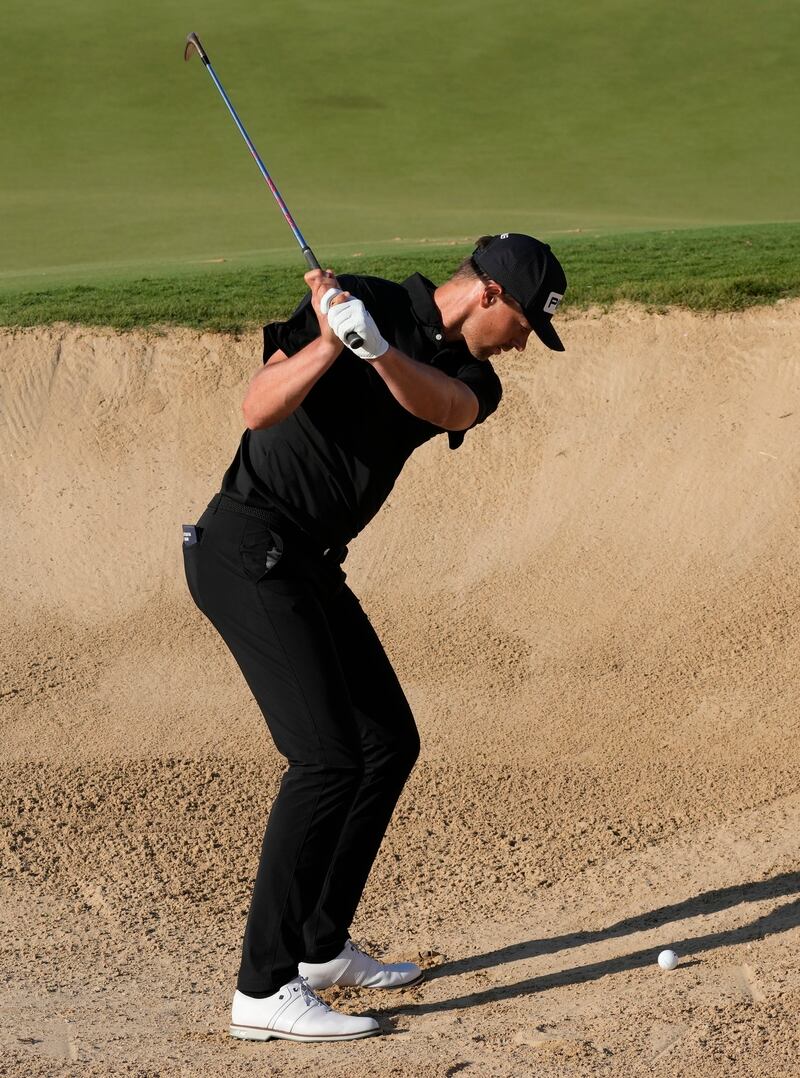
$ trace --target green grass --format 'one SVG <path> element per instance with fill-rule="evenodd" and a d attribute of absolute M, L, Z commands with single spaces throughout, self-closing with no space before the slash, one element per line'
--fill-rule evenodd
<path fill-rule="evenodd" d="M 569 286 L 565 306 L 607 305 L 624 299 L 659 308 L 674 305 L 700 310 L 732 310 L 800 295 L 800 223 L 765 226 L 625 234 L 618 236 L 573 235 L 549 238 L 568 272 Z M 0 325 L 30 326 L 60 321 L 125 329 L 169 324 L 234 332 L 287 315 L 304 291 L 302 263 L 297 252 L 288 262 L 253 268 L 208 267 L 204 272 L 184 272 L 163 277 L 140 276 L 31 289 L 0 288 Z M 334 261 L 336 272 L 368 273 L 400 281 L 417 269 L 438 283 L 447 277 L 471 247 L 454 245 L 359 257 L 348 256 Z"/>
<path fill-rule="evenodd" d="M 284 223 L 208 75 L 196 58 L 186 65 L 181 57 L 186 32 L 197 29 L 229 94 L 309 241 L 322 258 L 420 241 L 443 242 L 508 230 L 553 235 L 578 228 L 608 233 L 791 220 L 798 216 L 800 82 L 796 61 L 800 8 L 795 0 L 732 4 L 725 0 L 577 0 L 545 7 L 522 0 L 503 3 L 355 0 L 333 18 L 328 0 L 305 0 L 283 5 L 210 0 L 72 0 L 66 21 L 52 3 L 7 0 L 3 7 L 3 63 L 0 67 L 0 280 L 43 274 L 49 284 L 62 272 L 88 282 L 100 273 L 172 276 L 174 268 L 215 258 L 253 265 L 254 252 L 285 251 L 290 240 Z"/>

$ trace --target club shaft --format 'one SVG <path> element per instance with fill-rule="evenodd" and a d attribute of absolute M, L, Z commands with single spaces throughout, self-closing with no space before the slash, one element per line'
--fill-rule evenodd
<path fill-rule="evenodd" d="M 204 51 L 200 55 L 226 105 L 263 177 L 270 189 L 284 217 L 300 247 L 310 269 L 319 269 L 320 265 L 293 218 L 277 187 L 270 176 L 254 145 Z"/>
<path fill-rule="evenodd" d="M 208 70 L 234 121 L 262 175 L 274 197 L 302 252 L 309 269 L 321 269 L 320 265 L 296 224 L 276 186 L 270 176 L 255 147 L 214 70 L 206 53 L 196 33 L 192 32 L 188 35 L 184 52 L 184 59 L 188 60 L 193 50 L 196 50 L 204 65 Z M 361 337 L 353 330 L 346 334 L 345 343 L 351 348 L 361 348 L 364 342 Z"/>

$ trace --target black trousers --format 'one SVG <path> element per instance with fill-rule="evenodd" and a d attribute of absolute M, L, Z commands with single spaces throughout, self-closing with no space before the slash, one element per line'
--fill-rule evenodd
<path fill-rule="evenodd" d="M 236 660 L 264 716 L 277 749 L 289 761 L 268 818 L 244 936 L 237 986 L 244 993 L 270 994 L 297 974 L 298 961 L 325 962 L 336 956 L 347 941 L 349 927 L 399 794 L 419 754 L 419 740 L 412 713 L 379 639 L 345 580 L 338 558 L 311 551 L 286 529 L 221 508 L 215 498 L 196 524 L 198 542 L 183 547 L 187 583 L 194 602 L 216 628 Z"/>

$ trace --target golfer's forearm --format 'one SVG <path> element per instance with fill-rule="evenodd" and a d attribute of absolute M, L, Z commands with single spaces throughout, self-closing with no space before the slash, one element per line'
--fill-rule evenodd
<path fill-rule="evenodd" d="M 445 374 L 437 369 L 416 361 L 391 346 L 387 352 L 374 361 L 373 365 L 380 374 L 395 398 L 405 409 L 414 415 L 444 429 L 458 430 L 467 428 L 474 422 L 478 414 L 478 400 L 474 393 L 462 382 Z"/>
<path fill-rule="evenodd" d="M 290 357 L 271 360 L 253 377 L 242 405 L 242 412 L 248 429 L 260 429 L 274 425 L 289 416 L 302 402 L 313 385 L 332 364 L 341 350 L 341 345 L 331 343 L 320 337 L 314 340 L 301 350 Z"/>

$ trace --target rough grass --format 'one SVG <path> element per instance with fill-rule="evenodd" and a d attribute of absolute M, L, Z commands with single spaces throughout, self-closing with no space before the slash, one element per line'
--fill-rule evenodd
<path fill-rule="evenodd" d="M 613 236 L 570 235 L 550 239 L 567 271 L 570 286 L 564 304 L 572 307 L 605 306 L 625 300 L 657 308 L 672 306 L 711 311 L 734 310 L 800 295 L 800 223 L 761 226 L 626 234 Z M 205 330 L 234 332 L 287 315 L 305 289 L 300 258 L 284 266 L 233 270 L 219 268 L 190 275 L 86 283 L 36 290 L 0 291 L 0 325 L 25 326 L 58 322 L 108 326 L 120 329 L 161 325 L 180 325 Z M 418 270 L 438 283 L 447 277 L 470 248 L 447 247 L 379 257 L 345 258 L 334 267 L 338 272 L 370 273 L 399 281 Z"/>

